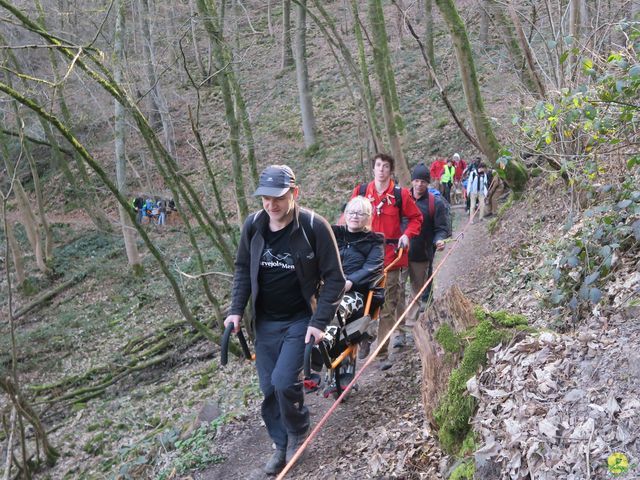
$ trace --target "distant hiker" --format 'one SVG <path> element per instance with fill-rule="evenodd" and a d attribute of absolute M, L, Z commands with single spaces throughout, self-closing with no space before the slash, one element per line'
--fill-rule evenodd
<path fill-rule="evenodd" d="M 149 198 L 145 201 L 143 208 L 143 219 L 148 217 L 148 222 L 151 223 L 151 221 L 154 217 L 154 210 L 156 207 L 156 205 L 153 199 Z"/>
<path fill-rule="evenodd" d="M 485 205 L 485 199 L 488 193 L 486 169 L 484 163 L 479 163 L 476 170 L 472 170 L 469 175 L 467 187 L 470 200 L 470 218 L 473 218 L 473 215 L 476 208 L 476 203 L 479 203 L 479 220 L 484 219 Z"/>
<path fill-rule="evenodd" d="M 446 162 L 444 158 L 437 158 L 430 164 L 430 176 L 432 180 L 434 187 L 441 193 L 443 193 L 443 188 L 441 184 L 441 177 L 443 173 Z"/>
<path fill-rule="evenodd" d="M 248 216 L 243 225 L 235 265 L 231 306 L 224 325 L 233 324 L 237 332 L 248 300 L 254 313 L 251 324 L 255 339 L 256 363 L 260 387 L 264 397 L 262 404 L 262 417 L 276 449 L 264 467 L 266 474 L 276 475 L 293 456 L 305 439 L 309 428 L 309 412 L 304 403 L 303 385 L 300 379 L 303 363 L 305 344 L 315 339 L 316 344 L 321 341 L 326 326 L 333 318 L 344 291 L 345 281 L 334 236 L 326 220 L 313 212 L 299 207 L 297 201 L 299 190 L 293 171 L 287 165 L 271 165 L 262 172 L 254 196 L 261 196 L 263 209 Z"/>
<path fill-rule="evenodd" d="M 160 199 L 157 203 L 158 214 L 157 225 L 165 225 L 165 221 L 167 212 L 166 200 L 162 199 Z"/>
<path fill-rule="evenodd" d="M 335 235 L 346 280 L 345 293 L 338 309 L 344 322 L 359 318 L 364 314 L 365 302 L 369 291 L 375 282 L 382 277 L 384 265 L 384 235 L 371 231 L 372 215 L 372 205 L 364 196 L 358 196 L 351 199 L 346 205 L 344 216 L 346 224 L 331 226 Z M 367 357 L 371 338 L 360 342 L 359 354 L 361 358 Z"/>
<path fill-rule="evenodd" d="M 455 168 L 454 185 L 451 197 L 450 203 L 457 204 L 461 202 L 464 194 L 462 183 L 463 175 L 467 167 L 467 163 L 461 158 L 459 153 L 454 153 L 453 157 L 453 161 Z"/>
<path fill-rule="evenodd" d="M 499 176 L 497 171 L 494 171 L 489 186 L 487 198 L 487 211 L 485 216 L 489 216 L 494 215 L 498 213 L 498 200 L 503 194 L 506 188 L 504 181 Z"/>
<path fill-rule="evenodd" d="M 443 250 L 445 246 L 444 240 L 449 236 L 448 227 L 448 217 L 450 213 L 446 207 L 445 200 L 439 195 L 435 195 L 427 189 L 430 181 L 429 171 L 423 163 L 416 165 L 412 173 L 412 187 L 410 192 L 423 216 L 423 221 L 420 234 L 411 239 L 409 251 L 409 262 L 408 269 L 403 273 L 402 286 L 409 279 L 411 290 L 411 299 L 415 297 L 432 273 L 433 261 L 436 250 Z M 420 308 L 420 303 L 416 302 L 407 314 L 406 327 L 411 328 L 417 319 Z M 431 299 L 431 282 L 423 293 L 422 299 Z M 397 341 L 397 347 L 403 346 L 402 342 Z M 404 339 L 404 331 L 401 335 Z"/>
<path fill-rule="evenodd" d="M 443 188 L 443 196 L 450 204 L 451 198 L 450 196 L 453 185 L 456 171 L 453 158 L 449 158 L 447 162 L 443 168 L 443 172 L 440 181 Z"/>
<path fill-rule="evenodd" d="M 477 167 L 481 161 L 479 157 L 475 157 L 471 163 L 467 165 L 463 173 L 462 182 L 463 186 L 463 190 L 465 198 L 466 208 L 466 212 L 469 212 L 470 208 L 470 199 L 468 185 L 468 180 L 470 175 L 472 171 L 477 171 Z"/>
<path fill-rule="evenodd" d="M 142 218 L 144 214 L 143 209 L 144 205 L 144 201 L 142 197 L 138 196 L 133 200 L 133 206 L 136 213 L 136 222 L 137 224 L 141 224 Z"/>
<path fill-rule="evenodd" d="M 397 186 L 391 178 L 395 162 L 392 156 L 380 153 L 373 157 L 371 163 L 374 180 L 367 184 L 356 185 L 352 193 L 352 198 L 360 195 L 366 197 L 370 201 L 373 210 L 372 225 L 372 231 L 384 234 L 386 244 L 384 266 L 388 266 L 395 258 L 397 248 L 405 248 L 402 258 L 387 274 L 385 293 L 385 304 L 380 316 L 377 337 L 379 342 L 384 338 L 395 324 L 402 292 L 400 284 L 400 277 L 401 269 L 408 266 L 408 255 L 406 250 L 409 245 L 409 240 L 419 234 L 422 223 L 422 215 L 408 189 Z M 379 366 L 383 371 L 392 367 L 392 358 L 386 341 L 380 352 L 381 360 Z M 402 230 L 402 218 L 407 220 L 406 229 Z"/>

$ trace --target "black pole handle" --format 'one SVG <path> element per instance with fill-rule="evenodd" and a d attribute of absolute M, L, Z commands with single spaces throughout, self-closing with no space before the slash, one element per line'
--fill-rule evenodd
<path fill-rule="evenodd" d="M 246 359 L 250 360 L 252 357 L 245 337 L 242 331 L 243 330 L 239 330 L 237 334 L 239 342 L 241 346 L 244 355 Z"/>
<path fill-rule="evenodd" d="M 226 327 L 222 338 L 221 345 L 221 365 L 225 367 L 228 362 L 228 355 L 229 339 L 234 326 L 233 322 L 230 322 Z"/>
<path fill-rule="evenodd" d="M 310 378 L 311 374 L 311 356 L 312 350 L 315 344 L 315 338 L 312 334 L 310 341 L 306 344 L 305 348 L 304 359 L 304 378 Z"/>

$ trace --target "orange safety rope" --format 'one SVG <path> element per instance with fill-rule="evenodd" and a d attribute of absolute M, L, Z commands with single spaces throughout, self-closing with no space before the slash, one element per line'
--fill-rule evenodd
<path fill-rule="evenodd" d="M 374 351 L 359 371 L 355 375 L 351 382 L 347 386 L 304 441 L 295 454 L 276 478 L 276 480 L 283 480 L 288 472 L 292 469 L 296 462 L 313 439 L 324 425 L 328 419 L 352 388 L 362 374 L 374 360 L 379 352 L 404 319 L 411 308 L 421 296 L 424 291 L 444 264 L 464 236 L 465 232 L 475 217 L 476 210 L 471 215 L 468 222 L 463 229 L 457 236 L 452 246 L 447 252 L 420 290 L 412 300 L 387 334 L 382 340 L 378 342 L 378 346 Z"/>

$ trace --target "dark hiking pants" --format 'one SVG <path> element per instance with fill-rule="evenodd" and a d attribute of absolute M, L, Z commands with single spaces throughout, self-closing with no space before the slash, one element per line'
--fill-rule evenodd
<path fill-rule="evenodd" d="M 309 427 L 309 411 L 304 405 L 303 385 L 300 379 L 300 374 L 302 370 L 305 345 L 304 341 L 307 329 L 309 318 L 305 317 L 299 320 L 287 321 L 256 321 L 256 365 L 261 390 L 264 396 L 261 413 L 269 434 L 278 449 L 285 449 L 287 444 L 287 434 L 303 434 Z"/>

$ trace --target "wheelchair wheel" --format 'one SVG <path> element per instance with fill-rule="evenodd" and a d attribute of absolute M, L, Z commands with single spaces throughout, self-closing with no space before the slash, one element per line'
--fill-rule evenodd
<path fill-rule="evenodd" d="M 343 392 L 355 376 L 357 355 L 354 354 L 349 356 L 343 360 L 339 367 L 332 371 L 333 379 L 336 387 L 333 393 L 334 398 L 337 399 Z M 352 389 L 357 389 L 357 384 Z"/>

